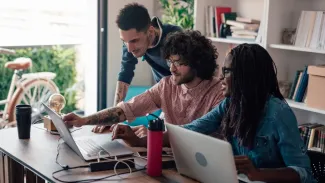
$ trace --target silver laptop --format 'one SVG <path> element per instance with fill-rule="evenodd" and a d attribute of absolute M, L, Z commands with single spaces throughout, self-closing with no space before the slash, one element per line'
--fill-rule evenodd
<path fill-rule="evenodd" d="M 85 136 L 83 137 L 77 137 L 73 138 L 69 130 L 64 123 L 60 116 L 51 109 L 45 104 L 43 102 L 43 106 L 53 122 L 57 130 L 62 138 L 68 145 L 72 149 L 81 157 L 86 161 L 91 160 L 97 159 L 100 155 L 101 158 L 114 157 L 114 156 L 119 157 L 123 156 L 132 155 L 133 152 L 122 144 L 115 140 L 111 141 L 107 133 L 104 139 L 102 135 Z"/>
<path fill-rule="evenodd" d="M 248 179 L 246 175 L 241 174 L 237 175 L 232 149 L 231 145 L 228 142 L 221 140 L 202 134 L 182 128 L 182 127 L 170 124 L 166 124 L 167 130 L 177 169 L 179 173 L 186 176 L 197 180 L 201 182 L 208 183 L 242 183 L 240 182 L 248 183 L 253 182 Z M 254 183 L 262 183 L 258 181 L 254 181 Z"/>

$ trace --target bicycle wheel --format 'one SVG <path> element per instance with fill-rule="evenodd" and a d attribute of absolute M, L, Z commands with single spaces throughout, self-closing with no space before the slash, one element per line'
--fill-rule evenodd
<path fill-rule="evenodd" d="M 15 106 L 19 104 L 28 104 L 32 106 L 32 123 L 35 123 L 41 119 L 44 112 L 45 111 L 43 105 L 42 107 L 42 102 L 47 103 L 48 100 L 51 95 L 55 93 L 59 93 L 59 90 L 55 83 L 51 80 L 42 78 L 43 79 L 35 79 L 23 81 L 22 86 L 24 87 L 21 87 L 17 88 L 13 95 L 13 97 L 12 102 L 10 102 L 8 110 L 8 121 L 11 122 L 16 120 L 15 111 Z"/>

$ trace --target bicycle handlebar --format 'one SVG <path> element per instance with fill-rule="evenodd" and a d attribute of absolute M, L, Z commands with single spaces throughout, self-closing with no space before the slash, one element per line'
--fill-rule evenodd
<path fill-rule="evenodd" d="M 8 49 L 4 48 L 0 48 L 0 54 L 15 54 L 16 53 L 15 50 Z"/>

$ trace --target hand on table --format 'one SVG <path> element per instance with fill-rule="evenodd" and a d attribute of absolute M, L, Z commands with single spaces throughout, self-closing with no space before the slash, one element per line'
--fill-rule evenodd
<path fill-rule="evenodd" d="M 112 139 L 113 140 L 118 139 L 122 139 L 128 144 L 131 146 L 138 146 L 140 142 L 140 138 L 138 137 L 130 126 L 122 124 L 116 124 L 118 125 L 113 125 L 110 130 L 113 132 Z"/>
<path fill-rule="evenodd" d="M 147 128 L 145 126 L 141 125 L 137 126 L 132 127 L 133 132 L 140 138 L 146 136 L 147 136 Z"/>
<path fill-rule="evenodd" d="M 101 133 L 105 131 L 103 130 L 109 129 L 110 126 L 104 126 L 99 125 L 95 126 L 92 130 L 92 132 L 97 133 Z"/>
<path fill-rule="evenodd" d="M 258 180 L 259 173 L 259 169 L 255 168 L 255 167 L 250 159 L 246 156 L 235 156 L 235 162 L 236 168 L 239 174 L 240 173 L 245 174 L 249 179 L 249 180 L 253 181 Z"/>

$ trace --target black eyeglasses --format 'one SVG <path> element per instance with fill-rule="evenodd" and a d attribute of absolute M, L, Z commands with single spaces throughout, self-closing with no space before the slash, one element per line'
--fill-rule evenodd
<path fill-rule="evenodd" d="M 189 65 L 187 63 L 179 61 L 172 61 L 168 59 L 166 60 L 167 62 L 167 64 L 170 68 L 172 64 L 176 67 L 179 67 L 183 65 Z"/>
<path fill-rule="evenodd" d="M 222 73 L 224 77 L 229 76 L 229 74 L 234 70 L 232 68 L 222 67 Z"/>

